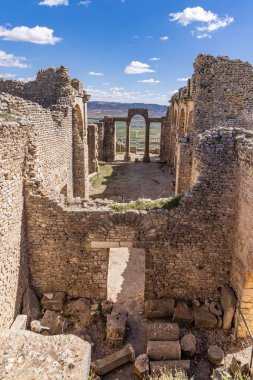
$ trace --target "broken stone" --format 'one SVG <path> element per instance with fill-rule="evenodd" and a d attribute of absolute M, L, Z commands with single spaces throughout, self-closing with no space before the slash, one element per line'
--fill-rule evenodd
<path fill-rule="evenodd" d="M 181 345 L 181 349 L 184 354 L 189 357 L 193 357 L 195 355 L 196 351 L 196 342 L 197 344 L 196 338 L 193 334 L 189 333 L 183 337 L 180 343 Z"/>
<path fill-rule="evenodd" d="M 133 347 L 129 344 L 122 349 L 102 359 L 97 360 L 91 363 L 91 370 L 97 375 L 101 376 L 129 362 L 134 362 L 135 360 L 135 353 Z"/>
<path fill-rule="evenodd" d="M 49 327 L 43 326 L 41 325 L 40 321 L 36 320 L 34 320 L 33 322 L 32 320 L 30 327 L 32 332 L 39 334 L 44 334 L 42 333 L 47 332 L 49 331 Z"/>
<path fill-rule="evenodd" d="M 27 315 L 18 315 L 15 319 L 15 320 L 11 326 L 10 329 L 13 330 L 26 330 L 27 326 L 27 322 L 28 320 Z"/>
<path fill-rule="evenodd" d="M 186 303 L 179 302 L 175 308 L 173 316 L 173 321 L 179 324 L 179 326 L 190 326 L 192 323 L 194 319 L 192 311 Z"/>
<path fill-rule="evenodd" d="M 209 347 L 208 352 L 208 359 L 213 365 L 218 366 L 223 362 L 224 358 L 224 354 L 223 350 L 219 347 L 215 345 L 213 345 Z"/>
<path fill-rule="evenodd" d="M 56 292 L 54 293 L 45 293 L 43 296 L 41 303 L 44 309 L 49 310 L 58 311 L 62 311 L 63 309 L 63 304 L 65 300 L 65 293 L 63 292 Z"/>
<path fill-rule="evenodd" d="M 192 305 L 196 307 L 199 307 L 200 305 L 200 303 L 198 299 L 196 298 L 192 300 Z"/>
<path fill-rule="evenodd" d="M 235 312 L 236 306 L 237 301 L 233 290 L 229 287 L 227 286 L 223 286 L 221 292 L 221 302 L 223 310 L 224 315 L 223 316 L 223 329 L 226 330 L 231 328 L 232 327 L 232 323 Z"/>
<path fill-rule="evenodd" d="M 28 288 L 25 292 L 23 297 L 23 301 L 22 314 L 23 314 L 27 315 L 28 319 L 28 325 L 32 322 L 30 321 L 36 320 L 39 318 L 40 314 L 40 306 L 37 298 L 35 294 L 32 290 Z"/>
<path fill-rule="evenodd" d="M 198 328 L 213 328 L 217 327 L 217 319 L 215 315 L 210 312 L 203 306 L 194 309 L 195 327 Z"/>
<path fill-rule="evenodd" d="M 79 321 L 84 327 L 88 326 L 91 322 L 91 304 L 89 300 L 85 298 L 80 298 L 80 299 L 72 301 L 65 306 L 64 313 L 73 317 L 78 317 Z"/>
<path fill-rule="evenodd" d="M 47 310 L 41 320 L 41 325 L 49 328 L 49 333 L 52 335 L 64 334 L 63 333 L 66 329 L 68 324 L 67 320 L 61 316 L 57 313 L 53 311 L 49 310 Z"/>
<path fill-rule="evenodd" d="M 113 345 L 114 346 L 120 346 L 123 342 L 125 334 L 126 325 L 127 319 L 127 313 L 124 307 L 123 307 L 119 305 L 114 305 L 111 314 L 107 316 L 107 329 L 106 338 L 109 344 Z"/>
<path fill-rule="evenodd" d="M 150 341 L 175 341 L 179 340 L 179 328 L 178 324 L 174 323 L 155 323 L 153 324 L 148 326 L 147 331 L 147 339 Z"/>
<path fill-rule="evenodd" d="M 146 379 L 149 373 L 149 359 L 147 355 L 146 354 L 142 354 L 136 358 L 133 368 L 134 375 L 135 374 L 138 378 L 143 380 Z"/>
<path fill-rule="evenodd" d="M 165 360 L 179 360 L 181 357 L 181 348 L 179 342 L 180 341 L 149 341 L 147 347 L 147 354 L 150 360 L 160 361 Z"/>
<path fill-rule="evenodd" d="M 146 318 L 164 318 L 171 317 L 173 316 L 174 308 L 174 304 L 175 302 L 173 298 L 161 298 L 163 299 L 159 299 L 149 300 L 145 301 L 145 314 Z"/>
<path fill-rule="evenodd" d="M 160 375 L 163 371 L 170 372 L 182 371 L 186 372 L 189 371 L 190 367 L 190 360 L 171 360 L 169 361 L 151 361 L 150 364 L 150 371 L 152 375 Z"/>

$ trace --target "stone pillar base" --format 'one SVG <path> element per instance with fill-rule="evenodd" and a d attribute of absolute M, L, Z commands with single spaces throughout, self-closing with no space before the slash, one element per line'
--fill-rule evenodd
<path fill-rule="evenodd" d="M 124 161 L 126 162 L 130 162 L 131 160 L 131 155 L 127 153 L 126 153 L 124 157 Z"/>
<path fill-rule="evenodd" d="M 144 156 L 143 158 L 143 162 L 146 163 L 150 163 L 151 159 L 150 161 L 150 156 Z"/>

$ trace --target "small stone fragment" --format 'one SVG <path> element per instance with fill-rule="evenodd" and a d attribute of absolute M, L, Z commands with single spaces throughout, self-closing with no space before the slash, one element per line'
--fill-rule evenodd
<path fill-rule="evenodd" d="M 63 304 L 65 300 L 65 293 L 63 292 L 56 292 L 54 293 L 45 293 L 43 296 L 41 303 L 44 309 L 49 310 L 58 311 L 62 311 L 63 309 Z"/>
<path fill-rule="evenodd" d="M 211 363 L 216 366 L 217 366 L 221 365 L 224 359 L 224 354 L 223 350 L 219 347 L 215 345 L 213 345 L 209 347 L 208 352 L 208 358 L 210 362 Z"/>
<path fill-rule="evenodd" d="M 193 334 L 189 333 L 183 337 L 180 343 L 182 352 L 187 356 L 189 357 L 193 357 L 195 355 L 196 351 L 196 342 L 197 344 L 196 338 Z"/>
<path fill-rule="evenodd" d="M 217 319 L 215 315 L 208 311 L 205 307 L 206 306 L 202 306 L 198 308 L 196 308 L 194 309 L 195 327 L 198 328 L 216 328 L 217 326 Z"/>
<path fill-rule="evenodd" d="M 139 378 L 137 379 L 146 379 L 149 373 L 149 359 L 147 355 L 145 354 L 144 354 L 137 357 L 134 364 L 133 369 L 134 374 Z"/>
<path fill-rule="evenodd" d="M 159 299 L 149 300 L 145 301 L 145 314 L 146 318 L 164 318 L 171 317 L 173 316 L 174 308 L 174 304 L 175 302 L 173 298 L 161 298 L 163 299 Z"/>

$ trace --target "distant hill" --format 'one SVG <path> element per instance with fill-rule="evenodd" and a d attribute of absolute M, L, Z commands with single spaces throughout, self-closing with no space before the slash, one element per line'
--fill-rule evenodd
<path fill-rule="evenodd" d="M 167 106 L 163 105 L 154 104 L 134 103 L 124 103 L 110 102 L 96 101 L 88 102 L 88 114 L 89 118 L 100 118 L 107 115 L 116 116 L 127 116 L 127 112 L 129 108 L 148 108 L 149 112 L 149 116 L 153 117 L 157 117 L 166 116 Z"/>

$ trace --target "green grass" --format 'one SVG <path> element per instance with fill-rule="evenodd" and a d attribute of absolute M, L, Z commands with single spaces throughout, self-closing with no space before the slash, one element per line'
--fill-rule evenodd
<path fill-rule="evenodd" d="M 168 210 L 179 206 L 181 196 L 176 196 L 170 198 L 152 201 L 142 199 L 136 200 L 138 201 L 123 204 L 119 203 L 117 203 L 110 205 L 110 208 L 118 212 L 122 212 L 130 210 L 141 210 L 162 209 L 166 209 Z"/>
<path fill-rule="evenodd" d="M 165 372 L 160 375 L 151 376 L 147 379 L 150 380 L 189 380 L 188 376 L 182 371 L 177 371 L 173 374 L 172 372 Z"/>
<path fill-rule="evenodd" d="M 113 177 L 113 169 L 111 165 L 105 164 L 100 164 L 99 166 L 100 172 L 94 176 L 91 180 L 91 185 L 93 188 L 97 188 L 101 186 L 104 182 L 106 177 Z"/>

